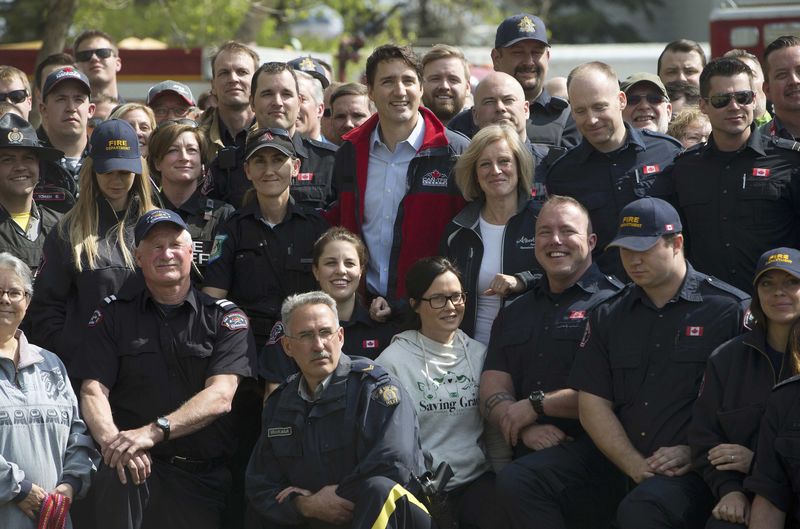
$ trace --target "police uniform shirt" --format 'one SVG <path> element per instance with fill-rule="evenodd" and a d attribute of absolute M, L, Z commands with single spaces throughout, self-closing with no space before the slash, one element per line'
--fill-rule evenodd
<path fill-rule="evenodd" d="M 546 176 L 546 185 L 549 194 L 566 195 L 577 199 L 587 208 L 597 239 L 597 244 L 593 253 L 595 261 L 604 273 L 625 277 L 616 248 L 603 251 L 616 234 L 619 214 L 623 207 L 635 200 L 648 196 L 672 200 L 674 191 L 672 181 L 662 174 L 671 164 L 682 147 L 674 138 L 647 130 L 635 129 L 625 122 L 626 136 L 624 145 L 618 150 L 608 153 L 599 152 L 586 140 L 553 163 Z"/>
<path fill-rule="evenodd" d="M 167 310 L 157 304 L 146 288 L 122 288 L 118 294 L 106 297 L 87 323 L 85 349 L 73 361 L 69 374 L 74 378 L 97 380 L 110 390 L 109 399 L 116 426 L 121 430 L 138 428 L 174 411 L 196 394 L 203 390 L 209 377 L 225 374 L 253 377 L 255 367 L 255 348 L 246 315 L 230 301 L 215 299 L 191 287 L 183 305 Z M 226 414 L 193 434 L 156 445 L 151 451 L 154 455 L 169 456 L 178 455 L 195 459 L 210 459 L 230 455 L 237 445 L 231 416 Z"/>
<path fill-rule="evenodd" d="M 291 180 L 291 194 L 297 204 L 319 209 L 327 208 L 336 198 L 336 194 L 332 184 L 333 170 L 337 145 L 305 138 L 297 131 L 292 139 L 297 155 L 302 160 L 298 175 Z"/>
<path fill-rule="evenodd" d="M 201 272 L 205 269 L 211 253 L 215 236 L 219 230 L 234 212 L 234 208 L 227 203 L 204 196 L 198 188 L 190 198 L 180 206 L 173 205 L 162 191 L 159 196 L 164 208 L 174 211 L 179 214 L 186 223 L 193 242 L 193 260 Z"/>
<path fill-rule="evenodd" d="M 551 293 L 546 277 L 536 280 L 532 290 L 514 299 L 500 311 L 494 323 L 483 369 L 500 371 L 510 374 L 514 385 L 516 400 L 526 399 L 533 391 L 549 392 L 568 387 L 567 380 L 591 310 L 622 289 L 622 284 L 615 279 L 602 274 L 596 265 L 592 265 L 574 285 L 561 293 Z M 536 421 L 542 424 L 554 424 L 572 436 L 581 430 L 577 420 L 548 417 L 544 416 Z"/>
<path fill-rule="evenodd" d="M 734 153 L 722 153 L 716 147 L 712 135 L 707 143 L 688 150 L 676 158 L 672 173 L 687 238 L 687 257 L 699 270 L 719 278 L 743 290 L 750 292 L 757 259 L 764 251 L 781 246 L 798 247 L 800 240 L 800 153 L 774 146 L 769 139 L 753 129 L 746 146 Z"/>
<path fill-rule="evenodd" d="M 378 322 L 370 318 L 368 310 L 356 300 L 351 319 L 347 321 L 342 320 L 338 321 L 344 330 L 344 340 L 343 351 L 350 355 L 364 357 L 375 360 L 389 344 L 392 338 L 399 330 L 392 322 Z M 297 366 L 293 359 L 287 356 L 281 344 L 281 338 L 285 333 L 284 324 L 280 321 L 274 325 L 266 344 L 259 354 L 259 377 L 269 382 L 279 383 L 298 371 Z"/>
<path fill-rule="evenodd" d="M 313 404 L 302 399 L 298 392 L 301 375 L 297 374 L 271 394 L 265 406 L 262 419 L 262 432 L 249 463 L 246 475 L 246 489 L 252 505 L 270 522 L 285 525 L 296 525 L 305 523 L 291 500 L 277 503 L 275 495 L 289 485 L 315 491 L 325 486 L 335 484 L 340 495 L 343 489 L 357 488 L 359 481 L 372 476 L 384 476 L 406 487 L 412 474 L 422 471 L 422 454 L 419 443 L 419 429 L 411 399 L 399 383 L 382 368 L 371 361 L 342 354 L 328 386 Z"/>
<path fill-rule="evenodd" d="M 787 515 L 787 527 L 796 527 L 791 523 L 800 519 L 800 461 L 800 376 L 795 376 L 775 386 L 768 400 L 762 419 L 752 475 L 745 479 L 744 485 L 749 492 L 757 494 L 765 498 Z"/>
<path fill-rule="evenodd" d="M 296 205 L 290 200 L 284 220 L 271 228 L 262 215 L 258 203 L 254 201 L 236 212 L 215 237 L 214 245 L 205 274 L 204 285 L 228 291 L 228 297 L 244 309 L 253 321 L 253 331 L 262 345 L 273 325 L 280 317 L 280 306 L 287 295 L 316 289 L 317 284 L 311 272 L 313 244 L 328 227 L 327 223 L 317 212 Z"/>
<path fill-rule="evenodd" d="M 768 136 L 776 136 L 793 141 L 797 140 L 785 127 L 777 116 L 774 116 L 771 120 L 758 127 L 757 130 L 762 134 Z"/>
<path fill-rule="evenodd" d="M 8 252 L 25 262 L 34 274 L 39 265 L 45 240 L 48 234 L 55 229 L 61 214 L 39 206 L 33 201 L 27 229 L 21 228 L 4 208 L 0 205 L 0 251 Z"/>
<path fill-rule="evenodd" d="M 680 290 L 664 307 L 656 308 L 640 287 L 630 284 L 619 294 L 597 308 L 590 317 L 589 324 L 569 380 L 569 385 L 612 402 L 616 413 L 634 447 L 646 458 L 659 448 L 687 444 L 687 430 L 692 414 L 692 406 L 698 394 L 707 358 L 716 347 L 742 332 L 745 313 L 749 305 L 749 298 L 745 293 L 723 282 L 696 271 L 687 261 L 687 272 Z"/>

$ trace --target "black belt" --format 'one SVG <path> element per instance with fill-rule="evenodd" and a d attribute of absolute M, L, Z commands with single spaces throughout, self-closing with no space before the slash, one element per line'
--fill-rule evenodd
<path fill-rule="evenodd" d="M 196 459 L 180 456 L 152 456 L 155 460 L 167 463 L 180 469 L 190 473 L 198 473 L 210 471 L 224 464 L 226 458 Z"/>

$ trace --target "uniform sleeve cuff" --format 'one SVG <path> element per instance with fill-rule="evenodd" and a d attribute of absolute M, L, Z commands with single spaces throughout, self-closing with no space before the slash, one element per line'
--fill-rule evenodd
<path fill-rule="evenodd" d="M 20 483 L 20 492 L 11 500 L 15 503 L 19 503 L 25 499 L 31 491 L 32 487 L 32 482 L 28 480 L 22 480 Z"/>
<path fill-rule="evenodd" d="M 68 475 L 64 475 L 58 483 L 59 485 L 63 483 L 71 486 L 74 492 L 74 496 L 77 497 L 81 490 L 83 484 L 81 480 L 74 476 Z"/>

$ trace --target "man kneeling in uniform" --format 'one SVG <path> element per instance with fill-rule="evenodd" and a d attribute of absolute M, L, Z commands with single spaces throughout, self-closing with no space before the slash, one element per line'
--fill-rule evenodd
<path fill-rule="evenodd" d="M 434 527 L 424 507 L 406 488 L 422 470 L 423 460 L 419 442 L 417 421 L 410 398 L 401 385 L 379 366 L 367 359 L 342 355 L 344 331 L 340 326 L 335 301 L 324 292 L 309 292 L 288 297 L 282 305 L 281 316 L 286 328 L 282 344 L 286 353 L 296 361 L 300 372 L 292 376 L 271 394 L 265 406 L 262 423 L 263 429 L 248 466 L 246 477 L 247 494 L 254 508 L 271 528 L 287 526 L 312 528 L 337 526 L 354 528 Z"/>

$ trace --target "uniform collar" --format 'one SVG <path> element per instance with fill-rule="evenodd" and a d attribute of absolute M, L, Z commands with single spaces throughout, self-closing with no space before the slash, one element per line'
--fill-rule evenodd
<path fill-rule="evenodd" d="M 668 303 L 674 302 L 681 298 L 686 301 L 693 302 L 702 302 L 703 298 L 701 291 L 701 283 L 703 282 L 704 276 L 696 272 L 687 259 L 686 264 L 686 273 L 682 283 L 678 291 Z M 635 284 L 631 283 L 634 294 L 634 299 L 646 304 L 652 306 L 650 299 L 642 288 Z"/>
<path fill-rule="evenodd" d="M 17 369 L 22 369 L 43 361 L 44 359 L 38 348 L 30 346 L 26 337 L 22 330 L 17 329 L 15 333 L 15 337 L 18 341 L 19 352 L 20 354 L 19 361 Z"/>
<path fill-rule="evenodd" d="M 749 148 L 761 156 L 767 156 L 763 145 L 765 145 L 763 136 L 754 123 L 750 127 L 750 135 L 745 145 L 735 152 L 736 155 Z M 712 133 L 702 148 L 703 152 L 705 153 L 709 152 L 733 155 L 735 153 L 724 153 L 718 150 L 715 143 L 712 130 Z"/>
<path fill-rule="evenodd" d="M 628 123 L 624 123 L 626 134 L 623 144 L 618 150 L 611 153 L 601 153 L 584 137 L 580 144 L 572 150 L 578 161 L 585 162 L 593 153 L 604 154 L 608 155 L 625 150 L 632 147 L 637 151 L 646 151 L 646 146 L 643 134 L 640 130 L 632 127 Z"/>
<path fill-rule="evenodd" d="M 599 284 L 606 276 L 600 270 L 594 262 L 585 272 L 574 284 L 561 293 L 555 294 L 550 289 L 548 280 L 546 274 L 543 274 L 540 280 L 536 283 L 535 287 L 540 294 L 547 295 L 561 295 L 579 289 L 590 294 L 596 293 L 599 289 Z"/>
<path fill-rule="evenodd" d="M 192 308 L 195 313 L 199 313 L 199 301 L 197 298 L 197 294 L 196 289 L 192 286 L 190 286 L 187 296 L 181 304 L 181 308 L 184 304 L 188 304 Z M 159 304 L 152 296 L 152 294 L 149 289 L 145 286 L 142 293 L 140 308 L 144 311 L 147 311 L 147 306 L 148 300 L 155 305 Z"/>
<path fill-rule="evenodd" d="M 309 153 L 307 148 L 300 133 L 296 131 L 292 138 L 292 142 L 298 157 L 304 160 L 309 158 Z"/>
<path fill-rule="evenodd" d="M 175 206 L 162 191 L 159 194 L 163 204 L 164 208 L 180 213 L 183 212 L 189 215 L 197 215 L 202 211 L 205 199 L 201 192 L 199 186 L 190 197 L 180 206 Z"/>
<path fill-rule="evenodd" d="M 346 329 L 357 324 L 363 324 L 372 327 L 376 323 L 370 318 L 368 310 L 356 299 L 350 320 L 339 323 Z"/>
<path fill-rule="evenodd" d="M 538 97 L 535 98 L 532 102 L 533 104 L 537 104 L 543 107 L 547 106 L 552 98 L 551 94 L 547 90 L 547 89 L 543 87 L 541 92 Z"/>
<path fill-rule="evenodd" d="M 251 216 L 260 221 L 265 221 L 256 198 L 254 198 L 251 202 L 239 210 L 240 214 L 244 216 Z M 293 197 L 290 195 L 285 216 L 281 222 L 281 224 L 285 222 L 294 215 L 296 215 L 305 218 L 307 213 L 304 209 L 296 204 Z"/>
<path fill-rule="evenodd" d="M 468 202 L 464 208 L 453 218 L 452 222 L 457 225 L 466 228 L 474 228 L 478 225 L 480 218 L 480 213 L 485 204 L 485 198 L 480 199 Z M 522 195 L 518 197 L 517 215 L 527 207 L 529 200 L 528 196 Z"/>

